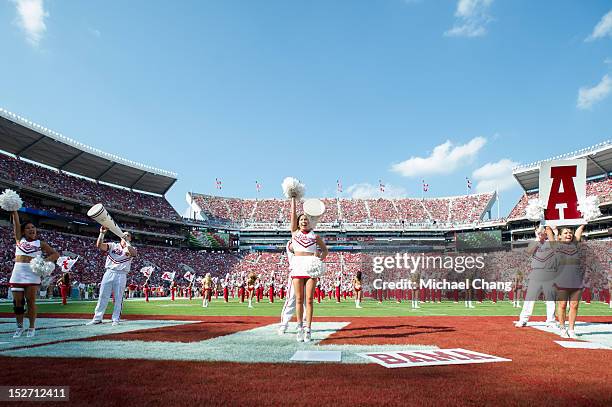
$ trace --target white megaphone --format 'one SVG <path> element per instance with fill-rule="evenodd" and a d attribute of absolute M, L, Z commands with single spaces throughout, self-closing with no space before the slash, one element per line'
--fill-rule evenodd
<path fill-rule="evenodd" d="M 317 199 L 306 199 L 303 204 L 303 210 L 307 217 L 308 217 L 311 229 L 314 229 L 317 224 L 319 219 L 325 211 L 325 205 L 321 200 Z"/>
<path fill-rule="evenodd" d="M 124 233 L 121 229 L 115 222 L 107 211 L 102 204 L 98 203 L 93 206 L 88 212 L 87 215 L 93 219 L 101 225 L 105 227 L 120 238 L 124 238 Z"/>

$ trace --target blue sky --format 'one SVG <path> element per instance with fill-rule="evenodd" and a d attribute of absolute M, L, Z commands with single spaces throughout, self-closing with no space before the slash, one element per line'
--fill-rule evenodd
<path fill-rule="evenodd" d="M 608 1 L 395 0 L 281 1 L 118 1 L 0 0 L 0 106 L 79 141 L 135 161 L 177 172 L 180 177 L 167 199 L 183 213 L 185 191 L 216 193 L 215 178 L 223 180 L 222 196 L 256 197 L 255 180 L 263 186 L 260 197 L 282 197 L 280 183 L 285 176 L 296 176 L 306 184 L 308 196 L 336 196 L 336 180 L 343 182 L 343 196 L 378 196 L 378 179 L 386 185 L 386 196 L 421 196 L 421 178 L 430 184 L 429 197 L 465 194 L 465 176 L 472 178 L 475 190 L 501 189 L 502 216 L 509 211 L 522 192 L 510 176 L 510 167 L 578 149 L 612 138 L 612 4 Z"/>

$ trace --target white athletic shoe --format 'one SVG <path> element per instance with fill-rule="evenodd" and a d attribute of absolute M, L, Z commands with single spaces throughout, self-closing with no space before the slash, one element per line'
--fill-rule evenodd
<path fill-rule="evenodd" d="M 103 322 L 100 320 L 93 320 L 88 322 L 84 325 L 88 326 L 100 324 Z"/>
<path fill-rule="evenodd" d="M 360 309 L 363 308 L 361 305 L 357 304 L 356 307 L 356 308 Z"/>
<path fill-rule="evenodd" d="M 558 329 L 558 326 L 556 322 L 547 322 L 546 327 L 550 329 Z"/>
<path fill-rule="evenodd" d="M 474 305 L 470 304 L 468 308 L 474 309 L 475 308 L 476 308 Z"/>
<path fill-rule="evenodd" d="M 304 329 L 301 327 L 297 327 L 296 341 L 299 342 L 303 342 L 304 340 Z"/>
<path fill-rule="evenodd" d="M 519 328 L 527 326 L 527 322 L 525 321 L 518 321 L 515 323 L 515 327 Z"/>
<path fill-rule="evenodd" d="M 283 335 L 286 333 L 288 327 L 286 326 L 288 325 L 280 325 L 278 329 L 278 334 L 282 336 Z"/>
<path fill-rule="evenodd" d="M 573 339 L 577 339 L 577 336 L 574 330 L 568 330 L 568 334 L 569 338 Z"/>
<path fill-rule="evenodd" d="M 565 338 L 570 338 L 569 334 L 566 328 L 565 327 L 561 327 L 560 330 L 560 337 Z"/>
<path fill-rule="evenodd" d="M 306 344 L 307 343 L 311 341 L 311 329 L 307 327 L 305 328 L 304 329 L 304 335 L 303 340 Z"/>
<path fill-rule="evenodd" d="M 18 327 L 13 335 L 13 338 L 20 338 L 25 330 L 23 327 Z"/>
<path fill-rule="evenodd" d="M 112 321 L 112 325 L 111 323 L 112 326 L 117 326 L 119 325 L 119 321 Z"/>
<path fill-rule="evenodd" d="M 28 329 L 27 330 L 26 337 L 30 338 L 35 336 L 36 331 L 35 328 L 30 328 Z"/>

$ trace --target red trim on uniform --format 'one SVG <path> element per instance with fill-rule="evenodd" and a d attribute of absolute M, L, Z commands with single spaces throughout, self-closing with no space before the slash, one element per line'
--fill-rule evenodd
<path fill-rule="evenodd" d="M 292 276 L 292 279 L 308 279 L 313 277 L 307 276 Z"/>

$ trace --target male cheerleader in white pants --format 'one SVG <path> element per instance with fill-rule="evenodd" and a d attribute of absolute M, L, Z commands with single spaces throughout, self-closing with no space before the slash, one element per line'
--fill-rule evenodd
<path fill-rule="evenodd" d="M 106 270 L 101 283 L 99 297 L 93 319 L 85 325 L 93 325 L 102 323 L 103 317 L 112 292 L 114 296 L 115 302 L 112 317 L 112 326 L 118 325 L 122 308 L 123 296 L 127 281 L 127 275 L 130 271 L 132 259 L 136 257 L 137 253 L 136 249 L 130 245 L 131 237 L 130 233 L 125 233 L 120 243 L 104 243 L 104 238 L 107 228 L 101 226 L 99 236 L 97 240 L 96 245 L 100 250 L 107 253 L 106 263 L 105 266 Z"/>
<path fill-rule="evenodd" d="M 553 284 L 556 276 L 557 264 L 557 257 L 554 249 L 547 240 L 547 236 L 543 227 L 539 227 L 536 232 L 536 240 L 530 243 L 527 249 L 527 253 L 531 258 L 531 264 L 532 270 L 529 276 L 529 281 L 525 298 L 519 320 L 515 325 L 518 327 L 522 327 L 526 326 L 529 319 L 532 314 L 535 302 L 542 291 L 546 304 L 546 322 L 550 327 L 554 326 L 555 320 L 555 297 L 556 293 Z"/>
<path fill-rule="evenodd" d="M 292 318 L 295 312 L 296 304 L 296 300 L 295 291 L 292 283 L 292 279 L 289 275 L 288 280 L 288 291 L 281 313 L 281 320 L 278 331 L 279 335 L 282 335 L 286 333 L 288 325 Z M 287 258 L 290 266 L 293 255 L 293 251 L 290 240 L 287 244 L 286 247 Z M 304 307 L 305 310 L 305 304 Z"/>

